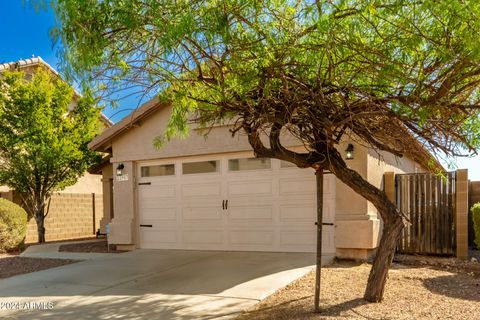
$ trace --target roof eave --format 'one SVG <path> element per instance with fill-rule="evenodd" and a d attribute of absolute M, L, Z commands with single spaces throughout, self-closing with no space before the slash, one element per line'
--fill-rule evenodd
<path fill-rule="evenodd" d="M 132 128 L 145 118 L 163 108 L 172 105 L 168 102 L 164 103 L 160 102 L 157 98 L 153 98 L 145 103 L 137 109 L 120 121 L 104 131 L 100 135 L 95 138 L 88 144 L 88 149 L 96 151 L 104 151 L 111 146 L 113 140 L 122 135 Z"/>

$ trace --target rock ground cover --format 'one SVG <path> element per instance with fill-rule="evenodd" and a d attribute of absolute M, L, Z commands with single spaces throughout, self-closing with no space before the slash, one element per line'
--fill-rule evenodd
<path fill-rule="evenodd" d="M 47 269 L 65 265 L 77 262 L 80 260 L 62 259 L 51 259 L 37 258 L 21 257 L 15 254 L 0 254 L 0 279 L 2 279 L 14 276 L 33 272 Z"/>
<path fill-rule="evenodd" d="M 69 244 L 60 245 L 59 250 L 61 252 L 72 252 L 93 253 L 122 253 L 127 251 L 116 250 L 115 245 L 110 245 L 110 248 L 108 248 L 107 240 L 98 240 L 100 241 L 88 242 L 80 242 Z"/>
<path fill-rule="evenodd" d="M 315 273 L 311 272 L 257 304 L 254 308 L 241 315 L 237 320 L 282 319 L 460 319 L 480 319 L 480 263 L 462 261 L 452 258 L 405 257 L 400 256 L 395 259 L 403 263 L 394 262 L 389 274 L 383 302 L 377 304 L 367 303 L 362 299 L 371 265 L 364 263 L 358 263 L 339 261 L 322 269 L 321 298 L 322 313 L 318 314 L 313 313 L 313 300 Z"/>

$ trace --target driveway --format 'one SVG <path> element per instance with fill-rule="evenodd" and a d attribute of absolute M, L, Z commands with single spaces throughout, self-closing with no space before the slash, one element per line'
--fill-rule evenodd
<path fill-rule="evenodd" d="M 315 260 L 313 254 L 291 253 L 234 252 L 162 250 L 136 250 L 125 254 L 113 254 L 109 256 L 33 273 L 0 280 L 0 318 L 21 318 L 30 319 L 47 317 L 51 319 L 222 319 L 232 318 L 282 287 L 311 270 Z"/>

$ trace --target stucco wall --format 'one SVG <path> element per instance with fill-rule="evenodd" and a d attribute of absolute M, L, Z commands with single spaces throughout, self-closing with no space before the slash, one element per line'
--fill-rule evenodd
<path fill-rule="evenodd" d="M 171 106 L 160 110 L 150 116 L 140 124 L 137 124 L 126 133 L 115 139 L 112 144 L 113 154 L 111 162 L 120 162 L 175 157 L 222 153 L 244 151 L 250 151 L 251 147 L 248 142 L 246 135 L 240 131 L 233 137 L 229 130 L 230 126 L 224 125 L 215 127 L 208 133 L 208 137 L 204 136 L 205 131 L 193 129 L 187 138 L 174 138 L 159 149 L 155 148 L 154 143 L 154 139 L 162 135 L 165 129 L 171 113 Z M 284 135 L 281 142 L 286 146 L 293 146 L 302 145 L 299 141 L 291 137 Z"/>
<path fill-rule="evenodd" d="M 61 191 L 58 192 L 63 193 L 79 193 L 83 194 L 90 193 L 103 194 L 102 183 L 101 181 L 103 176 L 99 175 L 95 175 L 87 173 L 84 176 L 80 177 L 76 184 L 72 185 L 73 186 L 68 187 Z"/>
<path fill-rule="evenodd" d="M 56 191 L 56 193 L 77 194 L 89 194 L 93 193 L 98 194 L 103 194 L 102 181 L 101 183 L 102 177 L 101 175 L 95 175 L 87 173 L 83 176 L 77 181 L 74 185 L 67 187 L 63 190 L 59 191 Z M 0 186 L 0 192 L 7 192 L 11 190 L 6 186 Z"/>
<path fill-rule="evenodd" d="M 113 168 L 112 164 L 107 164 L 102 169 L 102 174 L 101 178 L 103 194 L 103 216 L 100 222 L 100 233 L 106 233 L 106 225 L 110 222 L 113 217 L 114 213 L 113 202 Z"/>

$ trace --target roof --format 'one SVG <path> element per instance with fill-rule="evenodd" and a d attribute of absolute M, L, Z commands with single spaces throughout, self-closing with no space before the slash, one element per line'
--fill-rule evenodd
<path fill-rule="evenodd" d="M 139 122 L 143 120 L 162 108 L 172 105 L 169 103 L 162 103 L 157 98 L 153 98 L 141 106 L 119 122 L 106 130 L 101 134 L 95 138 L 89 143 L 88 147 L 93 150 L 105 152 L 110 150 L 112 141 L 132 128 L 137 126 Z M 422 143 L 421 143 L 403 127 L 399 126 L 395 132 L 386 134 L 383 132 L 376 132 L 380 139 L 385 141 L 391 143 L 394 148 L 400 150 L 404 149 L 405 139 L 409 141 L 409 149 L 402 153 L 422 166 L 427 170 L 432 169 L 432 163 L 437 170 L 446 171 L 441 164 L 432 156 Z M 434 162 L 430 163 L 433 158 Z"/>
<path fill-rule="evenodd" d="M 31 57 L 33 58 L 26 59 L 22 59 L 17 61 L 4 63 L 0 64 L 0 72 L 8 70 L 15 70 L 33 66 L 38 65 L 42 65 L 46 67 L 53 73 L 58 76 L 60 76 L 58 72 L 40 57 Z"/>
<path fill-rule="evenodd" d="M 129 115 L 124 118 L 119 122 L 109 128 L 105 130 L 98 136 L 91 141 L 88 146 L 91 150 L 102 151 L 107 151 L 110 147 L 113 139 L 121 135 L 133 127 L 134 127 L 142 120 L 146 118 L 157 111 L 161 109 L 171 105 L 171 103 L 165 102 L 160 102 L 157 97 L 155 97 L 136 109 Z"/>
<path fill-rule="evenodd" d="M 6 71 L 10 71 L 19 70 L 36 66 L 42 66 L 47 68 L 51 72 L 55 75 L 61 78 L 60 74 L 51 66 L 39 56 L 35 57 L 32 56 L 31 58 L 18 60 L 18 61 L 4 63 L 0 64 L 0 72 Z M 113 125 L 113 123 L 108 117 L 101 113 L 101 120 L 109 127 Z M 74 88 L 74 92 L 77 97 L 81 97 L 81 94 Z"/>

